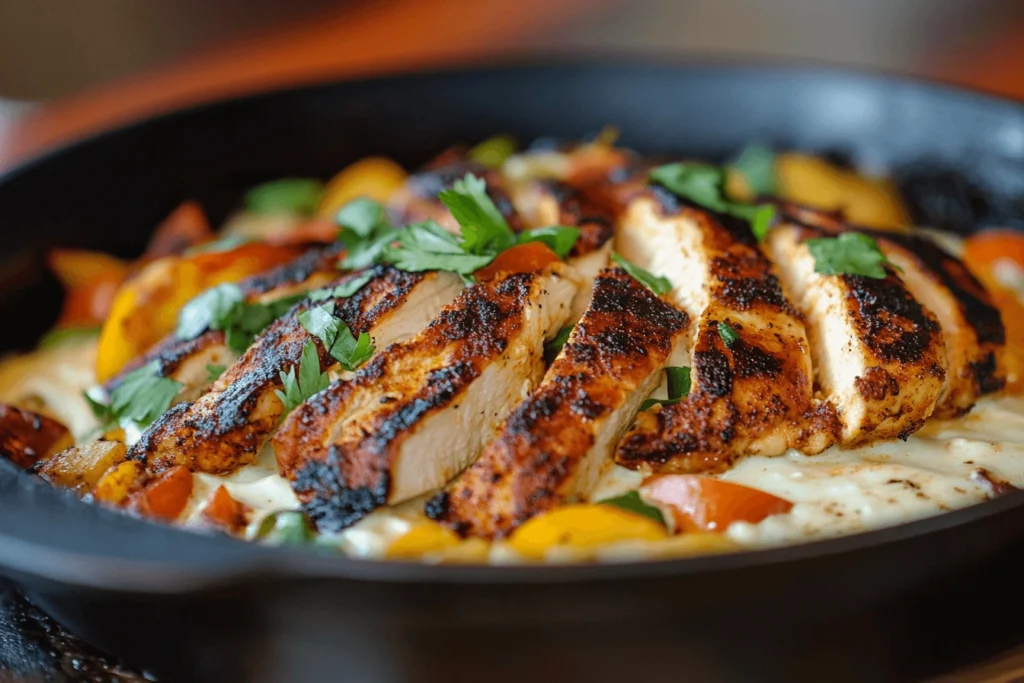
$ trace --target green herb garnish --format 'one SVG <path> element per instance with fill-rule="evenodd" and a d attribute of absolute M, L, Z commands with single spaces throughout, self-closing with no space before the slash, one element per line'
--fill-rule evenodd
<path fill-rule="evenodd" d="M 815 260 L 815 272 L 826 275 L 842 274 L 857 275 L 877 279 L 884 279 L 887 275 L 884 265 L 890 263 L 874 239 L 861 233 L 847 232 L 835 237 L 810 238 L 804 242 Z"/>
<path fill-rule="evenodd" d="M 312 301 L 316 302 L 332 298 L 347 298 L 352 296 L 374 277 L 374 273 L 371 269 L 336 286 L 314 290 L 309 293 L 308 298 Z"/>
<path fill-rule="evenodd" d="M 628 274 L 659 296 L 669 292 L 672 288 L 671 282 L 666 278 L 661 276 L 657 276 L 628 261 L 619 254 L 613 251 L 610 259 Z"/>
<path fill-rule="evenodd" d="M 742 174 L 751 190 L 756 196 L 766 196 L 773 195 L 777 192 L 778 181 L 775 166 L 775 155 L 769 147 L 761 144 L 751 144 L 746 147 L 735 161 L 731 164 L 732 168 Z"/>
<path fill-rule="evenodd" d="M 214 382 L 227 370 L 227 366 L 220 364 L 206 364 L 207 382 Z"/>
<path fill-rule="evenodd" d="M 560 329 L 553 339 L 545 344 L 544 349 L 544 356 L 545 364 L 550 364 L 557 356 L 565 344 L 568 340 L 574 326 L 568 326 Z"/>
<path fill-rule="evenodd" d="M 244 203 L 247 210 L 259 214 L 286 213 L 307 216 L 315 213 L 323 197 L 324 191 L 324 184 L 314 179 L 290 178 L 268 182 L 253 188 L 245 196 Z"/>
<path fill-rule="evenodd" d="M 142 427 L 146 427 L 166 412 L 184 384 L 159 375 L 159 365 L 156 360 L 127 374 L 119 385 L 110 392 L 110 403 L 104 403 L 87 394 L 84 395 L 94 414 L 101 422 L 101 431 L 105 431 L 124 420 L 133 422 Z"/>
<path fill-rule="evenodd" d="M 725 322 L 720 322 L 718 325 L 718 331 L 720 336 L 727 348 L 732 348 L 737 341 L 739 341 L 740 337 L 739 333 L 731 326 Z"/>
<path fill-rule="evenodd" d="M 649 518 L 661 524 L 664 524 L 664 519 L 660 511 L 656 507 L 649 505 L 642 500 L 637 491 L 631 491 L 622 495 L 598 501 L 598 504 L 611 505 Z"/>
<path fill-rule="evenodd" d="M 551 248 L 561 259 L 566 258 L 575 245 L 580 235 L 579 228 L 564 226 L 548 226 L 525 231 L 519 234 L 518 239 L 519 244 L 531 242 L 540 242 Z"/>
<path fill-rule="evenodd" d="M 331 382 L 327 372 L 321 372 L 319 357 L 315 344 L 312 340 L 308 340 L 303 348 L 297 374 L 294 366 L 286 373 L 282 371 L 279 375 L 284 388 L 275 392 L 284 405 L 284 414 L 286 414 L 315 394 L 327 388 Z"/>
<path fill-rule="evenodd" d="M 655 168 L 649 175 L 650 181 L 661 185 L 676 195 L 713 211 L 734 216 L 750 223 L 752 232 L 758 240 L 762 240 L 769 230 L 775 214 L 775 207 L 771 205 L 754 205 L 732 201 L 726 198 L 724 189 L 725 173 L 721 167 L 696 163 L 674 163 Z"/>
<path fill-rule="evenodd" d="M 356 338 L 344 321 L 334 315 L 334 302 L 328 303 L 305 311 L 298 316 L 299 323 L 310 333 L 321 340 L 331 356 L 340 363 L 345 370 L 354 371 L 371 357 L 375 348 L 369 335 L 364 331 Z"/>
<path fill-rule="evenodd" d="M 349 270 L 360 269 L 381 262 L 385 248 L 396 238 L 397 230 L 387 222 L 384 208 L 377 202 L 368 198 L 358 198 L 341 207 L 335 219 L 341 228 L 337 239 L 346 247 L 346 256 L 338 267 Z"/>
<path fill-rule="evenodd" d="M 360 238 L 367 238 L 380 225 L 384 222 L 384 210 L 381 204 L 374 200 L 364 197 L 359 197 L 342 206 L 336 216 L 336 223 L 346 231 L 350 231 Z"/>
<path fill-rule="evenodd" d="M 469 150 L 467 154 L 468 158 L 488 168 L 499 168 L 509 156 L 515 153 L 516 143 L 510 136 L 500 135 L 486 139 Z"/>
<path fill-rule="evenodd" d="M 516 237 L 502 215 L 486 192 L 486 184 L 484 180 L 468 173 L 463 179 L 456 180 L 451 187 L 440 192 L 438 198 L 449 210 L 461 228 L 461 250 L 468 254 L 482 255 L 487 254 L 494 256 L 516 243 Z"/>
<path fill-rule="evenodd" d="M 177 338 L 184 340 L 193 339 L 208 329 L 224 331 L 228 345 L 235 353 L 241 355 L 251 344 L 255 337 L 275 320 L 283 315 L 298 301 L 302 300 L 306 295 L 301 293 L 265 303 L 246 303 L 240 286 L 233 283 L 225 283 L 205 291 L 187 303 L 180 312 L 176 334 Z"/>
<path fill-rule="evenodd" d="M 397 245 L 387 246 L 384 251 L 384 259 L 399 269 L 410 272 L 437 270 L 453 272 L 466 276 L 487 265 L 494 259 L 497 253 L 473 254 L 463 250 L 457 237 L 432 221 L 409 225 L 397 233 Z"/>
<path fill-rule="evenodd" d="M 691 387 L 691 368 L 686 366 L 670 366 L 665 368 L 668 398 L 662 399 L 648 398 L 641 405 L 640 410 L 646 410 L 655 405 L 672 405 L 678 403 L 688 395 Z"/>

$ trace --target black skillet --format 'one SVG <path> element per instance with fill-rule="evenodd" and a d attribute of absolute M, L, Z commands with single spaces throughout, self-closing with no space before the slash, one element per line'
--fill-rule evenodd
<path fill-rule="evenodd" d="M 0 465 L 0 564 L 38 603 L 84 639 L 174 680 L 251 681 L 457 681 L 896 680 L 935 672 L 1013 641 L 1024 631 L 1006 626 L 1006 616 L 1021 612 L 1017 577 L 1024 565 L 1018 542 L 1024 535 L 1024 493 L 892 529 L 786 549 L 656 563 L 574 567 L 437 567 L 359 562 L 312 551 L 264 548 L 153 525 L 91 507 Z M 861 166 L 895 169 L 921 219 L 956 229 L 1020 222 L 1024 182 L 1024 106 L 933 84 L 819 68 L 735 65 L 563 64 L 538 67 L 518 66 L 357 81 L 258 95 L 179 112 L 108 133 L 49 155 L 0 177 L 0 225 L 3 231 L 0 296 L 5 348 L 28 345 L 54 319 L 60 292 L 39 266 L 43 249 L 55 245 L 99 248 L 126 255 L 139 253 L 150 229 L 182 199 L 198 199 L 216 221 L 229 212 L 245 189 L 262 180 L 293 175 L 326 177 L 361 155 L 385 154 L 413 167 L 448 145 L 506 132 L 525 140 L 546 136 L 577 138 L 617 123 L 628 147 L 723 159 L 751 140 L 838 155 Z"/>

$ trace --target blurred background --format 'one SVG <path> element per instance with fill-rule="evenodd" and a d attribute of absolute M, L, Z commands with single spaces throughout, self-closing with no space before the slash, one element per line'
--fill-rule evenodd
<path fill-rule="evenodd" d="M 551 53 L 644 54 L 674 58 L 705 54 L 824 61 L 936 77 L 1024 98 L 1024 3 L 1017 0 L 539 0 L 94 0 L 0 0 L 0 168 L 62 141 L 177 106 L 268 87 L 340 77 L 480 61 L 482 57 Z"/>

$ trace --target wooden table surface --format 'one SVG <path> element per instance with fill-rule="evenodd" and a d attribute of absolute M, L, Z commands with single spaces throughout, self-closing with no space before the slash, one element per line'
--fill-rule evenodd
<path fill-rule="evenodd" d="M 336 7 L 261 35 L 210 49 L 167 66 L 46 105 L 30 115 L 0 125 L 0 169 L 66 141 L 181 106 L 230 95 L 336 78 L 453 64 L 515 51 L 538 25 L 550 27 L 603 4 L 608 0 L 494 0 L 472 3 L 455 0 L 384 0 Z M 25 602 L 11 587 L 0 582 L 0 683 L 22 683 L 39 680 L 76 681 L 140 681 L 148 679 L 76 640 Z M 1015 38 L 1024 34 L 1024 23 L 1005 30 L 1006 39 L 972 47 L 960 53 L 938 57 L 923 69 L 926 74 L 1024 99 L 1024 41 Z M 986 681 L 997 682 L 1024 680 L 1024 644 L 991 659 L 934 680 L 947 682 Z"/>

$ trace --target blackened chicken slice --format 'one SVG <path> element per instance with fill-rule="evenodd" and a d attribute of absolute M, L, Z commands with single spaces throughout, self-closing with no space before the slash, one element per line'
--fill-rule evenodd
<path fill-rule="evenodd" d="M 182 403 L 172 408 L 147 429 L 128 456 L 144 462 L 150 471 L 159 472 L 175 465 L 184 465 L 195 471 L 225 474 L 253 461 L 278 424 L 285 407 L 275 393 L 284 386 L 280 375 L 298 367 L 305 344 L 312 339 L 317 346 L 322 372 L 336 364 L 319 339 L 312 336 L 300 323 L 298 316 L 313 304 L 303 301 L 295 305 L 287 314 L 270 325 L 238 361 L 215 381 L 210 391 L 192 403 Z M 442 307 L 456 296 L 461 287 L 460 279 L 448 273 L 411 274 L 388 267 L 377 267 L 375 276 L 350 297 L 325 300 L 317 305 L 334 302 L 334 312 L 356 336 L 366 331 L 380 347 L 408 338 L 419 332 Z M 332 284 L 341 284 L 360 275 L 354 273 Z"/>
<path fill-rule="evenodd" d="M 438 499 L 448 504 L 427 507 L 443 511 L 442 520 L 462 534 L 486 537 L 503 537 L 532 516 L 565 503 L 588 499 L 603 471 L 611 464 L 611 453 L 645 397 L 653 391 L 678 339 L 686 333 L 688 317 L 618 268 L 602 271 L 594 286 L 592 302 L 536 390 L 509 415 L 496 439 L 489 443 L 480 458 Z"/>
<path fill-rule="evenodd" d="M 103 385 L 108 393 L 120 385 L 128 374 L 145 365 L 156 362 L 157 375 L 170 378 L 183 384 L 176 401 L 193 401 L 208 390 L 212 383 L 207 366 L 227 366 L 237 361 L 237 356 L 227 344 L 224 332 L 219 330 L 205 330 L 193 338 L 182 339 L 173 334 L 165 338 L 144 354 L 126 365 L 118 374 Z M 293 261 L 249 277 L 237 283 L 248 303 L 268 303 L 320 287 L 338 277 L 337 264 L 342 253 L 338 244 L 323 248 L 311 249 Z"/>
<path fill-rule="evenodd" d="M 683 401 L 643 412 L 620 444 L 615 457 L 622 465 L 674 471 L 699 471 L 719 469 L 744 454 L 778 455 L 793 447 L 816 453 L 831 443 L 826 421 L 814 400 L 810 348 L 802 320 L 787 299 L 772 264 L 760 250 L 746 222 L 665 200 L 655 195 L 634 199 L 623 218 L 617 238 L 622 254 L 671 282 L 675 301 L 698 320 L 692 341 L 691 391 Z"/>
<path fill-rule="evenodd" d="M 945 383 L 932 416 L 943 418 L 955 417 L 969 411 L 980 396 L 1000 390 L 1005 382 L 999 361 L 1005 342 L 1005 332 L 1000 314 L 983 286 L 960 261 L 925 236 L 909 232 L 860 230 L 876 239 L 888 259 L 900 269 L 900 276 L 910 293 L 934 314 L 941 328 L 945 344 L 947 366 Z M 836 214 L 785 204 L 782 208 L 798 222 L 809 224 L 835 234 L 852 229 Z"/>
<path fill-rule="evenodd" d="M 472 462 L 503 419 L 540 378 L 543 371 L 543 345 L 566 321 L 578 282 L 572 270 L 558 262 L 540 272 L 501 274 L 492 280 L 468 288 L 412 340 L 390 346 L 374 358 L 349 381 L 336 382 L 290 414 L 273 442 L 281 471 L 321 531 L 332 531 L 348 526 L 379 506 L 397 503 L 440 488 Z"/>
<path fill-rule="evenodd" d="M 804 240 L 829 234 L 809 225 L 781 225 L 770 232 L 765 245 L 777 265 L 785 288 L 806 320 L 818 387 L 834 408 L 840 424 L 839 441 L 849 447 L 875 440 L 905 437 L 920 428 L 933 411 L 944 385 L 946 357 L 941 329 L 933 314 L 913 296 L 894 269 L 886 265 L 886 278 L 878 279 L 848 274 L 826 275 L 815 272 L 815 260 Z"/>

